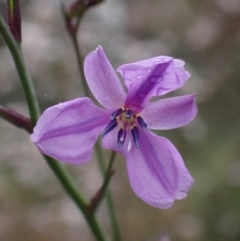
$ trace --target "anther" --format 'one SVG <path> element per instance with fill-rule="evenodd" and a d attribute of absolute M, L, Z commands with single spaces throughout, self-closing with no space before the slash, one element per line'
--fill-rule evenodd
<path fill-rule="evenodd" d="M 118 123 L 117 122 L 115 119 L 111 121 L 106 127 L 101 134 L 102 138 L 103 137 L 106 135 L 116 127 Z"/>
<path fill-rule="evenodd" d="M 146 124 L 141 116 L 138 116 L 137 119 L 138 123 L 143 130 L 146 130 L 147 128 L 147 124 Z"/>
<path fill-rule="evenodd" d="M 121 108 L 119 109 L 118 109 L 111 114 L 110 119 L 113 120 L 122 113 L 123 109 Z"/>
<path fill-rule="evenodd" d="M 135 112 L 129 109 L 127 109 L 126 112 L 126 119 L 131 119 L 132 115 L 133 116 L 134 113 Z"/>
<path fill-rule="evenodd" d="M 135 125 L 131 130 L 131 132 L 134 144 L 136 148 L 139 148 L 139 132 L 137 127 Z"/>
<path fill-rule="evenodd" d="M 121 128 L 118 133 L 117 144 L 119 149 L 120 148 L 123 146 L 123 145 L 125 141 L 126 137 L 126 132 L 127 134 L 126 129 Z"/>

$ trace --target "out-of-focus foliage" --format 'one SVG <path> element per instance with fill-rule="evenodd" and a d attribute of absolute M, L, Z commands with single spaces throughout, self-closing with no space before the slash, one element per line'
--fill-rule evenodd
<path fill-rule="evenodd" d="M 148 206 L 135 197 L 129 186 L 124 161 L 119 155 L 116 164 L 116 173 L 111 184 L 125 241 L 150 240 L 207 241 L 211 240 L 226 241 L 240 241 L 240 127 L 240 0 L 211 0 L 207 1 L 187 0 L 109 0 L 88 12 L 83 20 L 79 36 L 83 55 L 94 49 L 98 44 L 102 45 L 115 67 L 124 63 L 139 60 L 158 55 L 171 55 L 185 60 L 192 77 L 183 89 L 171 95 L 186 94 L 196 92 L 199 109 L 198 117 L 185 128 L 158 133 L 169 137 L 179 150 L 195 180 L 195 184 L 186 199 L 176 202 L 170 210 L 158 210 Z M 65 194 L 25 132 L 14 127 L 0 119 L 0 239 L 9 241 L 20 240 L 30 241 L 78 240 L 93 240 L 83 218 Z M 58 0 L 31 0 L 22 2 L 22 30 L 23 48 L 37 91 L 42 108 L 83 95 L 82 87 L 79 79 L 74 52 L 65 30 Z M 21 88 L 11 57 L 2 40 L 0 40 L 0 102 L 23 113 L 27 113 Z M 91 163 L 74 168 L 68 165 L 76 179 L 80 189 L 89 199 L 98 188 L 101 180 L 95 158 Z M 106 230 L 111 229 L 104 205 L 100 210 L 99 217 Z M 5 13 L 5 1 L 0 0 L 0 12 Z M 110 153 L 105 151 L 107 161 Z"/>

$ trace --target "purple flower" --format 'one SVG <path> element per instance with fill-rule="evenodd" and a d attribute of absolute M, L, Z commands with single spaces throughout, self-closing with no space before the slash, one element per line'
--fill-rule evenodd
<path fill-rule="evenodd" d="M 88 98 L 80 98 L 50 107 L 44 112 L 38 121 L 31 138 L 37 145 L 42 152 L 61 161 L 76 164 L 82 164 L 89 161 L 92 157 L 92 149 L 100 133 L 103 138 L 102 144 L 104 148 L 116 151 L 125 157 L 131 187 L 138 197 L 150 205 L 165 209 L 171 207 L 175 199 L 185 198 L 193 183 L 193 179 L 184 164 L 183 159 L 170 141 L 153 133 L 148 129 L 156 129 L 163 130 L 176 128 L 185 125 L 194 119 L 197 109 L 194 101 L 195 94 L 171 98 L 150 102 L 151 97 L 160 96 L 182 87 L 190 75 L 184 68 L 184 61 L 165 56 L 161 56 L 138 62 L 122 65 L 117 70 L 122 76 L 127 88 L 127 93 L 101 47 L 99 47 L 85 58 L 84 69 L 88 85 L 94 96 L 105 109 L 100 108 L 93 104 L 92 100 Z"/>

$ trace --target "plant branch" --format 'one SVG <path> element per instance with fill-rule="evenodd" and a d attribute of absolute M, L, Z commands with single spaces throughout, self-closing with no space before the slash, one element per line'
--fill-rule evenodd
<path fill-rule="evenodd" d="M 89 211 L 92 213 L 94 213 L 98 207 L 105 196 L 107 192 L 108 187 L 110 183 L 110 181 L 112 177 L 115 172 L 114 170 L 111 170 L 106 174 L 103 185 L 101 187 L 94 196 L 91 200 L 89 206 Z"/>
<path fill-rule="evenodd" d="M 55 174 L 58 178 L 65 190 L 73 200 L 82 212 L 88 224 L 93 232 L 96 239 L 96 240 L 101 241 L 105 241 L 105 239 L 97 221 L 94 215 L 91 215 L 88 211 L 88 206 L 73 183 L 71 178 L 65 168 L 56 161 L 53 159 L 47 156 L 43 155 L 48 164 L 54 172 Z"/>
<path fill-rule="evenodd" d="M 24 129 L 30 133 L 32 133 L 33 128 L 31 124 L 31 122 L 29 118 L 19 113 L 14 110 L 0 105 L 0 117 L 14 125 L 19 128 L 20 128 Z"/>
<path fill-rule="evenodd" d="M 83 68 L 83 60 L 81 54 L 79 45 L 77 41 L 77 35 L 70 35 L 73 43 L 74 48 L 76 55 L 78 67 L 81 80 L 82 86 L 83 84 L 84 94 L 87 96 L 89 96 L 89 89 L 85 79 Z M 79 27 L 79 24 L 78 25 Z"/>
<path fill-rule="evenodd" d="M 110 182 L 111 177 L 112 177 L 115 172 L 112 168 L 116 154 L 116 152 L 112 152 L 108 166 L 108 167 L 104 176 L 104 182 L 102 186 L 93 198 L 90 203 L 89 207 L 92 212 L 94 212 L 99 205 L 105 195 L 107 191 L 108 186 Z"/>
<path fill-rule="evenodd" d="M 0 32 L 12 55 L 21 83 L 23 87 L 24 93 L 27 103 L 31 119 L 31 122 L 33 126 L 34 126 L 37 120 L 40 113 L 40 112 L 35 92 L 31 77 L 27 69 L 24 58 L 23 57 L 20 46 L 18 44 L 15 40 L 13 36 L 1 15 L 0 16 Z"/>
<path fill-rule="evenodd" d="M 0 16 L 0 32 L 8 47 L 11 53 L 22 84 L 22 85 L 27 102 L 30 114 L 31 124 L 34 126 L 40 114 L 38 102 L 36 97 L 35 92 L 31 78 L 26 66 L 21 50 L 10 32 L 1 15 Z M 66 191 L 82 212 L 85 218 L 95 237 L 99 241 L 105 241 L 103 234 L 94 216 L 89 215 L 87 211 L 87 206 L 84 200 L 81 196 L 65 168 L 58 162 L 51 158 L 47 156 L 43 155 L 48 164 L 59 180 Z"/>
<path fill-rule="evenodd" d="M 83 67 L 83 60 L 82 58 L 80 49 L 77 38 L 77 33 L 80 25 L 80 21 L 82 16 L 78 17 L 77 22 L 75 26 L 74 31 L 68 31 L 69 35 L 72 40 L 77 59 L 79 72 L 81 81 L 82 81 L 84 92 L 87 97 L 90 97 L 90 94 L 88 86 L 85 77 Z M 114 234 L 114 240 L 117 241 L 121 241 L 121 238 L 119 229 L 113 201 L 110 191 L 109 190 L 106 194 L 106 200 L 113 228 Z M 98 163 L 102 174 L 104 178 L 105 177 L 105 173 L 104 160 L 101 147 L 99 143 L 99 141 L 98 140 L 95 146 L 95 150 L 98 157 Z M 115 156 L 115 152 L 113 151 L 111 156 L 113 156 L 113 161 Z"/>
<path fill-rule="evenodd" d="M 85 78 L 83 67 L 83 62 L 81 54 L 79 45 L 77 39 L 77 35 L 78 29 L 80 25 L 80 21 L 81 17 L 79 17 L 78 20 L 76 27 L 77 25 L 77 27 L 74 34 L 68 31 L 69 34 L 73 42 L 74 48 L 75 50 L 78 63 L 78 67 L 81 81 L 82 81 L 84 89 L 84 92 L 87 97 L 90 97 L 89 89 Z M 118 225 L 117 218 L 115 211 L 113 200 L 110 192 L 109 190 L 106 194 L 106 199 L 107 205 L 109 212 L 112 225 L 114 234 L 114 240 L 117 241 L 121 241 L 121 237 L 120 232 Z M 102 149 L 99 143 L 99 140 L 95 145 L 95 150 L 98 158 L 98 162 L 102 174 L 104 178 L 105 177 L 105 173 L 104 160 L 102 152 Z M 113 161 L 115 156 L 114 153 L 115 153 L 113 150 L 111 157 L 113 156 Z"/>
<path fill-rule="evenodd" d="M 106 198 L 107 206 L 109 211 L 110 217 L 112 224 L 114 235 L 114 241 L 121 241 L 121 236 L 117 220 L 117 217 L 115 211 L 114 202 L 111 194 L 109 190 L 106 194 Z M 105 169 L 104 160 L 100 143 L 98 141 L 95 146 L 95 150 L 97 154 L 98 158 L 98 162 L 102 175 L 105 176 Z M 108 169 L 109 171 L 112 166 L 114 162 L 116 155 L 116 154 L 113 150 L 110 157 L 110 159 Z M 108 172 L 107 170 L 106 174 Z"/>

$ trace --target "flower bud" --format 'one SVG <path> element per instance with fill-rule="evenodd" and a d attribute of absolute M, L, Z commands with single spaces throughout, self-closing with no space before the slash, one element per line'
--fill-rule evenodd
<path fill-rule="evenodd" d="M 70 6 L 69 11 L 69 15 L 77 17 L 80 15 L 82 15 L 87 9 L 104 1 L 105 0 L 78 0 L 76 1 Z"/>
<path fill-rule="evenodd" d="M 10 30 L 13 35 L 15 39 L 18 43 L 21 43 L 22 40 L 21 35 L 21 16 L 20 9 L 19 0 L 8 0 L 8 18 L 9 26 Z"/>
<path fill-rule="evenodd" d="M 105 0 L 76 0 L 75 2 L 71 4 L 68 8 L 65 8 L 62 4 L 62 10 L 64 17 L 67 30 L 71 36 L 75 36 L 76 35 L 79 24 L 81 18 L 87 10 L 91 7 L 100 3 L 104 1 Z"/>

